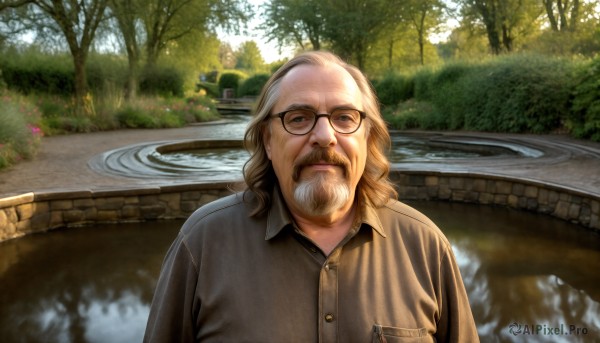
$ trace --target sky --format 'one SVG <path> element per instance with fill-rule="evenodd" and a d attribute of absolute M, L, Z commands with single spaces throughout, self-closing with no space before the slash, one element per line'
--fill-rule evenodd
<path fill-rule="evenodd" d="M 222 32 L 218 32 L 219 39 L 230 44 L 235 51 L 243 42 L 251 40 L 256 42 L 266 63 L 270 63 L 286 57 L 292 57 L 294 53 L 294 48 L 283 48 L 280 53 L 278 45 L 276 41 L 267 42 L 267 39 L 263 37 L 264 33 L 256 28 L 261 22 L 259 15 L 261 13 L 259 6 L 266 2 L 266 0 L 247 0 L 250 5 L 254 8 L 255 16 L 248 24 L 248 35 L 229 35 Z"/>

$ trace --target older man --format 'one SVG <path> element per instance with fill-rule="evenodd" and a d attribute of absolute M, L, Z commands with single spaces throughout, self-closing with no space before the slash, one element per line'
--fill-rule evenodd
<path fill-rule="evenodd" d="M 477 342 L 478 337 L 463 284 L 449 243 L 434 223 L 417 211 L 395 200 L 396 192 L 388 179 L 389 165 L 383 150 L 389 146 L 389 135 L 380 114 L 375 96 L 363 74 L 330 53 L 310 52 L 295 57 L 274 74 L 265 86 L 258 103 L 255 117 L 247 129 L 245 143 L 252 154 L 243 171 L 248 190 L 205 205 L 189 218 L 167 254 L 153 301 L 145 337 L 150 342 Z"/>

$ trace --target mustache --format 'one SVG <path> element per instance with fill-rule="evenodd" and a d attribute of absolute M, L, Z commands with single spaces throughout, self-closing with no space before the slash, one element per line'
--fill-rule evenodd
<path fill-rule="evenodd" d="M 344 177 L 347 177 L 347 172 L 350 166 L 350 163 L 347 158 L 336 152 L 332 149 L 326 148 L 315 148 L 309 153 L 304 156 L 297 161 L 293 168 L 293 172 L 292 176 L 294 181 L 298 181 L 300 176 L 301 171 L 305 166 L 322 162 L 335 165 L 342 167 Z"/>

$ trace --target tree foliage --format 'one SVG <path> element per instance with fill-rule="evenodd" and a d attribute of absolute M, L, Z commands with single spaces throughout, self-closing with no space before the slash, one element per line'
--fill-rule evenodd
<path fill-rule="evenodd" d="M 245 41 L 239 48 L 235 53 L 236 59 L 236 69 L 251 71 L 261 71 L 264 67 L 265 63 L 257 44 L 253 41 Z"/>
<path fill-rule="evenodd" d="M 324 10 L 324 1 L 320 0 L 273 0 L 261 6 L 263 10 L 262 14 L 264 21 L 261 27 L 266 32 L 266 36 L 270 41 L 276 40 L 280 46 L 292 44 L 299 46 L 302 50 L 320 50 L 324 34 L 323 30 L 325 24 L 323 16 Z"/>

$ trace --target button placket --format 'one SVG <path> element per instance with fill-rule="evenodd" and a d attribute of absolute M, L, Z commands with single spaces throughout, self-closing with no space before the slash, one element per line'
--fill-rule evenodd
<path fill-rule="evenodd" d="M 341 253 L 339 248 L 333 251 L 323 265 L 320 275 L 319 299 L 320 309 L 319 332 L 320 342 L 337 342 L 338 338 L 338 327 L 337 323 L 338 315 L 338 270 L 337 266 Z"/>

